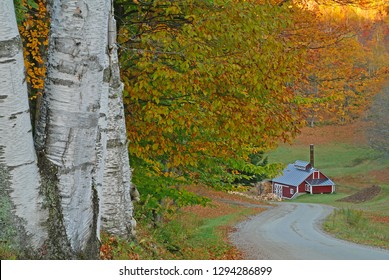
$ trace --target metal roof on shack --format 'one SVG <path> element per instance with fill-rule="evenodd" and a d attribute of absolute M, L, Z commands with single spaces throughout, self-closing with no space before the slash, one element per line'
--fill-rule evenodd
<path fill-rule="evenodd" d="M 289 164 L 283 171 L 282 175 L 277 177 L 272 180 L 274 183 L 278 183 L 297 187 L 307 179 L 314 171 L 319 171 L 316 169 L 311 167 L 309 162 L 297 160 L 294 164 Z M 308 183 L 313 186 L 334 185 L 334 184 L 328 177 L 323 179 L 315 179 L 307 180 L 307 184 Z"/>
<path fill-rule="evenodd" d="M 277 177 L 272 180 L 273 182 L 278 183 L 284 184 L 292 186 L 296 186 L 296 187 L 306 180 L 308 176 L 309 176 L 316 170 L 313 168 L 304 169 L 300 167 L 306 166 L 305 167 L 309 166 L 309 162 L 299 161 L 297 161 L 293 164 L 288 164 L 288 166 L 283 170 L 283 174 L 282 175 Z"/>
<path fill-rule="evenodd" d="M 325 179 L 318 179 L 306 180 L 307 183 L 312 186 L 324 186 L 335 185 L 333 181 L 328 178 L 323 178 Z"/>

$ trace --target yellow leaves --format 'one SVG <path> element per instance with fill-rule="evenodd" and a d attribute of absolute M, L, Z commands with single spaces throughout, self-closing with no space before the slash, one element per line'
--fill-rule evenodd
<path fill-rule="evenodd" d="M 238 175 L 241 173 L 237 170 L 233 170 L 230 172 L 234 175 Z"/>
<path fill-rule="evenodd" d="M 28 5 L 26 0 L 23 0 L 23 5 L 28 8 L 28 11 L 23 22 L 19 27 L 19 31 L 21 35 L 24 45 L 25 65 L 27 72 L 27 82 L 29 83 L 31 91 L 30 90 L 31 98 L 33 98 L 37 95 L 42 94 L 44 86 L 44 80 L 46 76 L 46 70 L 44 57 L 48 44 L 49 22 L 46 7 L 46 0 L 34 0 L 38 7 L 36 9 Z"/>

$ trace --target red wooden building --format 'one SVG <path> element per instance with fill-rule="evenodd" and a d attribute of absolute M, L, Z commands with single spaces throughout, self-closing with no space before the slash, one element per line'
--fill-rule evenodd
<path fill-rule="evenodd" d="M 272 180 L 272 191 L 278 196 L 282 198 L 291 199 L 302 193 L 318 194 L 323 193 L 333 193 L 335 190 L 335 183 L 325 175 L 318 169 L 314 168 L 313 145 L 311 145 L 310 162 L 307 162 L 298 160 L 294 163 L 289 165 L 284 169 L 282 174 Z"/>

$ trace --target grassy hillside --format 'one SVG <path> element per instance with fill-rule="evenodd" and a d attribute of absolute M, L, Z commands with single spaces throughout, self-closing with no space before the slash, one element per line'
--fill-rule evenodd
<path fill-rule="evenodd" d="M 327 175 L 333 179 L 337 185 L 337 192 L 344 193 L 350 193 L 361 187 L 366 187 L 373 184 L 389 184 L 389 158 L 384 156 L 382 153 L 373 149 L 367 144 L 366 137 L 362 131 L 369 125 L 363 122 L 357 124 L 346 126 L 330 126 L 314 128 L 305 128 L 300 135 L 292 145 L 284 144 L 274 151 L 269 154 L 269 161 L 274 162 L 291 163 L 298 159 L 309 161 L 309 144 L 315 144 L 315 166 L 321 170 Z"/>
<path fill-rule="evenodd" d="M 328 144 L 316 145 L 315 158 L 315 165 L 322 170 L 329 176 L 333 177 L 352 176 L 356 176 L 374 170 L 381 170 L 384 168 L 389 166 L 389 160 L 380 159 L 380 153 L 366 146 L 360 146 L 353 144 L 339 143 L 330 143 Z M 276 150 L 272 155 L 273 158 L 285 162 L 292 162 L 296 159 L 301 159 L 309 161 L 309 153 L 307 145 L 295 145 L 293 146 L 283 146 Z"/>

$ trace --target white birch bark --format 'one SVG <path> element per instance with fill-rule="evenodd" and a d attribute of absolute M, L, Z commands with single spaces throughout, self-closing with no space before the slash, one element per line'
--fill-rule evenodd
<path fill-rule="evenodd" d="M 109 24 L 109 32 L 108 36 L 109 40 L 110 76 L 109 102 L 107 132 L 107 152 L 105 165 L 104 180 L 101 199 L 101 221 L 102 229 L 112 234 L 124 237 L 130 237 L 135 235 L 135 227 L 136 223 L 133 217 L 133 206 L 131 197 L 131 193 L 138 193 L 135 188 L 131 183 L 131 173 L 128 154 L 126 130 L 123 102 L 122 97 L 123 85 L 120 79 L 120 73 L 116 42 L 116 23 L 113 14 L 113 9 L 111 5 L 111 12 Z"/>
<path fill-rule="evenodd" d="M 63 218 L 63 225 L 72 250 L 77 254 L 82 254 L 96 237 L 96 229 L 98 206 L 95 169 L 97 161 L 96 146 L 101 105 L 102 95 L 107 94 L 103 81 L 104 69 L 108 67 L 108 62 L 106 53 L 107 41 L 107 28 L 109 5 L 108 0 L 53 0 L 51 10 L 51 29 L 48 60 L 46 87 L 36 144 L 40 152 L 55 172 L 55 180 L 51 179 L 50 188 L 58 189 L 59 194 L 60 208 Z"/>
<path fill-rule="evenodd" d="M 24 65 L 21 44 L 15 19 L 12 0 L 1 0 L 0 5 L 0 201 L 0 237 L 5 229 L 18 236 L 17 243 L 25 248 L 31 248 L 37 252 L 37 256 L 52 258 L 96 257 L 100 227 L 112 234 L 129 237 L 135 234 L 135 224 L 131 194 L 136 201 L 139 195 L 135 187 L 130 184 L 131 174 L 128 157 L 126 131 L 122 95 L 123 86 L 120 80 L 119 65 L 115 38 L 116 33 L 111 0 L 50 0 L 52 18 L 45 93 L 36 130 L 36 146 L 39 157 L 40 175 L 37 166 L 37 159 L 33 144 L 26 86 L 24 78 Z M 1 216 L 5 207 L 10 208 L 11 221 Z M 2 225 L 13 227 L 12 232 Z"/>
<path fill-rule="evenodd" d="M 13 234 L 19 238 L 18 243 L 22 243 L 25 248 L 30 247 L 34 250 L 40 249 L 47 238 L 47 233 L 43 224 L 48 219 L 48 212 L 42 209 L 43 199 L 40 193 L 40 181 L 37 164 L 37 160 L 33 144 L 32 132 L 24 70 L 23 52 L 16 22 L 13 0 L 1 0 L 0 5 L 0 170 L 0 186 L 2 202 L 0 206 L 2 215 L 6 215 L 3 207 L 9 207 L 13 224 L 2 224 L 0 231 L 6 231 L 13 227 Z M 1 216 L 0 220 L 4 220 L 5 216 Z"/>

